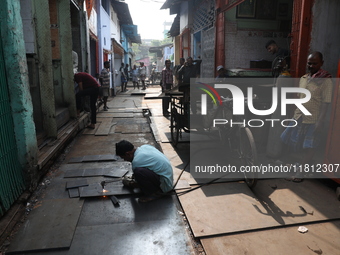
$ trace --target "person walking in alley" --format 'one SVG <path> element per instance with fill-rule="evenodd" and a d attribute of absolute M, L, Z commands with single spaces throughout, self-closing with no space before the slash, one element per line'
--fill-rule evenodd
<path fill-rule="evenodd" d="M 129 80 L 129 64 L 126 64 L 124 70 L 124 72 L 126 80 L 125 87 L 125 91 L 127 91 L 127 84 Z"/>
<path fill-rule="evenodd" d="M 146 66 L 144 66 L 144 62 L 140 62 L 140 66 L 138 70 L 139 70 L 139 77 L 142 83 L 143 88 L 141 89 L 144 90 L 146 89 L 145 81 L 146 77 Z"/>
<path fill-rule="evenodd" d="M 315 154 L 315 150 L 320 143 L 320 135 L 325 122 L 327 110 L 331 102 L 333 86 L 330 73 L 320 68 L 324 62 L 322 52 L 314 52 L 308 56 L 307 63 L 308 73 L 301 77 L 299 85 L 300 88 L 304 88 L 310 91 L 311 95 L 311 99 L 302 105 L 312 114 L 310 115 L 305 115 L 298 107 L 295 111 L 293 118 L 298 124 L 294 127 L 295 122 L 292 122 L 289 127 L 287 127 L 281 136 L 281 140 L 287 145 L 293 148 L 295 151 L 303 149 L 304 153 L 301 164 L 303 167 L 307 164 L 311 164 Z M 299 176 L 295 176 L 291 180 L 298 182 L 302 180 Z M 303 94 L 299 97 L 306 97 Z"/>
<path fill-rule="evenodd" d="M 79 72 L 74 75 L 74 81 L 78 84 L 79 88 L 79 92 L 76 95 L 76 102 L 77 112 L 78 116 L 80 114 L 81 106 L 81 102 L 82 98 L 86 96 L 90 96 L 90 100 L 91 120 L 91 124 L 86 127 L 93 129 L 95 128 L 96 120 L 96 103 L 99 93 L 99 88 L 100 86 L 94 77 L 93 78 L 90 74 L 83 72 Z"/>
<path fill-rule="evenodd" d="M 104 67 L 101 72 L 99 80 L 100 80 L 101 86 L 101 94 L 103 101 L 103 105 L 104 103 L 103 109 L 104 111 L 108 111 L 107 102 L 108 96 L 109 98 L 110 80 L 110 63 L 109 61 L 105 61 L 104 63 Z"/>
<path fill-rule="evenodd" d="M 170 162 L 162 152 L 150 145 L 145 145 L 135 148 L 133 144 L 125 140 L 123 140 L 116 144 L 116 154 L 126 161 L 132 162 L 132 167 L 134 179 L 124 179 L 123 184 L 128 187 L 132 188 L 139 187 L 144 194 L 145 195 L 137 200 L 140 202 L 148 202 L 160 198 L 166 193 L 172 190 L 173 182 L 173 170 Z"/>
<path fill-rule="evenodd" d="M 125 92 L 126 90 L 127 81 L 124 70 L 124 63 L 121 63 L 121 67 L 120 67 L 119 71 L 121 75 L 121 92 Z"/>
<path fill-rule="evenodd" d="M 138 70 L 136 66 L 137 65 L 133 65 L 133 69 L 131 71 L 132 80 L 134 88 L 135 89 L 137 85 L 138 90 L 139 89 L 138 74 Z"/>
<path fill-rule="evenodd" d="M 171 68 L 170 70 L 171 62 L 168 58 L 165 62 L 165 67 L 162 71 L 162 92 L 168 91 L 172 89 L 173 85 L 173 74 Z M 170 98 L 168 97 L 162 99 L 162 106 L 163 116 L 167 117 L 171 114 L 170 113 L 168 110 L 170 102 Z"/>

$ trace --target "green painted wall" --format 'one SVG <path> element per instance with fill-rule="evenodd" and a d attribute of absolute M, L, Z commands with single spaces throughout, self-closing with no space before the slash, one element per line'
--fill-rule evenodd
<path fill-rule="evenodd" d="M 72 38 L 71 23 L 71 19 L 70 0 L 59 0 L 58 7 L 58 14 L 60 38 L 60 44 L 61 66 L 61 75 L 63 91 L 64 103 L 68 106 L 69 112 L 71 117 L 75 118 L 77 115 L 75 101 L 73 74 L 72 48 Z"/>
<path fill-rule="evenodd" d="M 44 129 L 49 137 L 57 138 L 57 126 L 56 121 L 53 76 L 52 62 L 51 41 L 50 19 L 49 12 L 49 1 L 43 0 L 33 0 L 34 19 L 36 31 L 37 47 L 38 51 L 39 73 L 39 78 L 41 98 L 41 105 L 43 116 L 43 123 Z"/>
<path fill-rule="evenodd" d="M 33 119 L 33 109 L 29 87 L 26 55 L 24 41 L 22 21 L 20 13 L 20 0 L 3 0 L 1 6 L 0 11 L 1 37 L 4 53 L 7 79 L 10 95 L 10 101 L 14 125 L 14 129 L 18 151 L 18 157 L 21 165 L 25 171 L 30 176 L 35 175 L 37 160 L 37 154 L 38 150 L 37 145 L 35 129 L 35 125 Z"/>

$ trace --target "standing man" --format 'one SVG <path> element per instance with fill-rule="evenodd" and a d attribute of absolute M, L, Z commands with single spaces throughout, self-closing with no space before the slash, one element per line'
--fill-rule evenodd
<path fill-rule="evenodd" d="M 171 191 L 173 187 L 173 170 L 170 162 L 163 153 L 162 153 L 154 147 L 150 145 L 143 145 L 137 148 L 135 148 L 133 144 L 125 140 L 123 140 L 116 144 L 116 154 L 125 160 L 131 162 L 135 181 L 126 179 L 122 181 L 125 186 L 133 188 L 138 186 L 145 195 L 144 197 L 139 198 L 138 202 L 148 202 L 157 199 L 164 195 L 164 193 Z"/>
<path fill-rule="evenodd" d="M 284 143 L 292 147 L 296 150 L 303 149 L 304 155 L 301 164 L 304 168 L 304 164 L 310 164 L 313 159 L 316 149 L 320 142 L 320 134 L 324 125 L 326 116 L 327 110 L 331 102 L 333 86 L 330 73 L 320 68 L 324 62 L 322 53 L 316 51 L 308 56 L 307 63 L 308 73 L 301 77 L 299 85 L 300 88 L 304 88 L 310 91 L 311 95 L 311 99 L 302 105 L 312 114 L 310 115 L 304 115 L 298 107 L 295 111 L 293 119 L 297 121 L 297 126 L 293 127 L 294 122 L 282 133 L 281 138 Z M 303 179 L 294 177 L 292 180 L 297 182 Z M 300 95 L 301 98 L 306 96 L 304 95 Z"/>
<path fill-rule="evenodd" d="M 108 111 L 109 108 L 107 106 L 107 100 L 109 95 L 110 83 L 110 63 L 109 61 L 105 61 L 103 71 L 102 69 L 100 77 L 101 87 L 101 91 L 103 99 L 103 105 L 104 103 L 103 109 L 104 111 Z"/>
<path fill-rule="evenodd" d="M 127 84 L 129 80 L 129 64 L 126 64 L 124 70 L 124 72 L 126 79 L 125 87 L 125 91 L 127 91 Z"/>
<path fill-rule="evenodd" d="M 171 68 L 170 70 L 171 62 L 168 58 L 165 62 L 165 67 L 162 71 L 162 92 L 164 92 L 172 89 L 173 85 L 173 74 Z M 170 113 L 168 110 L 170 101 L 170 98 L 168 97 L 162 99 L 162 104 L 163 116 L 167 117 L 171 114 Z"/>
<path fill-rule="evenodd" d="M 174 75 L 176 79 L 176 83 L 177 87 L 179 83 L 179 74 L 178 72 L 183 65 L 184 65 L 185 61 L 185 59 L 184 58 L 180 58 L 180 64 L 175 66 L 173 70 Z"/>
<path fill-rule="evenodd" d="M 134 88 L 135 89 L 137 85 L 138 90 L 139 89 L 138 74 L 138 70 L 136 66 L 137 65 L 133 65 L 133 69 L 131 70 L 132 80 Z"/>
<path fill-rule="evenodd" d="M 126 91 L 126 84 L 127 82 L 124 70 L 124 63 L 121 63 L 121 66 L 119 70 L 121 75 L 121 90 L 122 92 Z"/>
<path fill-rule="evenodd" d="M 179 91 L 183 91 L 184 97 L 184 109 L 187 115 L 188 114 L 189 114 L 190 107 L 189 107 L 191 104 L 191 109 L 193 114 L 197 114 L 197 108 L 196 101 L 195 99 L 191 99 L 192 101 L 190 105 L 190 79 L 199 77 L 198 65 L 194 65 L 192 57 L 188 57 L 187 60 L 178 71 L 179 89 Z"/>
<path fill-rule="evenodd" d="M 99 93 L 99 88 L 100 86 L 93 76 L 92 78 L 90 74 L 83 72 L 79 72 L 74 75 L 74 81 L 77 82 L 77 83 L 79 87 L 79 91 L 76 95 L 76 101 L 77 113 L 79 116 L 81 107 L 81 101 L 82 97 L 86 96 L 90 96 L 90 100 L 91 120 L 91 124 L 87 127 L 91 129 L 95 129 L 96 119 L 96 103 Z"/>
<path fill-rule="evenodd" d="M 145 82 L 146 76 L 146 66 L 144 66 L 144 62 L 140 62 L 139 72 L 139 76 L 143 86 L 142 90 L 145 90 L 146 88 Z"/>

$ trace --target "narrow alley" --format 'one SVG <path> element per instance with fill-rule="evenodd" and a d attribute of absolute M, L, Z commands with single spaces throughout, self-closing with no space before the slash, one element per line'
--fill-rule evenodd
<path fill-rule="evenodd" d="M 131 255 L 240 255 L 291 255 L 340 254 L 340 47 L 340 0 L 42 0 L 1 0 L 0 23 L 0 254 Z M 120 148 L 116 148 L 122 140 L 130 141 Z M 136 177 L 141 170 L 145 183 Z"/>

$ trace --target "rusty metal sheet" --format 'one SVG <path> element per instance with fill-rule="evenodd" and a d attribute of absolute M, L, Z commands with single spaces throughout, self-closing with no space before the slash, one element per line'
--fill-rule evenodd
<path fill-rule="evenodd" d="M 133 118 L 134 116 L 134 114 L 132 113 L 125 113 L 127 112 L 119 113 L 112 113 L 106 112 L 104 113 L 100 113 L 99 112 L 98 117 L 113 118 Z"/>
<path fill-rule="evenodd" d="M 118 159 L 116 155 L 110 154 L 106 155 L 100 155 L 99 161 L 116 161 Z"/>
<path fill-rule="evenodd" d="M 83 161 L 83 156 L 79 157 L 74 157 L 69 160 L 68 163 L 79 163 Z"/>
<path fill-rule="evenodd" d="M 89 177 L 98 176 L 117 177 L 123 177 L 129 170 L 125 168 L 118 168 L 114 169 L 106 168 L 90 168 L 86 169 L 83 169 L 69 170 L 65 172 L 64 177 L 64 178 L 81 177 Z"/>
<path fill-rule="evenodd" d="M 12 241 L 6 254 L 17 254 L 20 252 L 39 251 L 57 249 L 66 249 L 70 247 L 81 211 L 83 206 L 84 200 L 76 199 L 70 199 L 59 199 L 43 200 L 40 205 L 30 212 L 27 219 L 17 233 L 13 241 Z"/>
<path fill-rule="evenodd" d="M 315 224 L 304 224 L 303 226 L 308 227 L 308 232 L 302 235 L 297 230 L 299 226 L 295 226 L 273 229 L 268 229 L 265 231 L 253 231 L 245 233 L 236 234 L 232 234 L 224 236 L 218 236 L 205 238 L 201 238 L 200 240 L 204 248 L 205 254 L 223 255 L 228 254 L 253 254 L 270 255 L 274 254 L 278 255 L 295 254 L 339 254 L 340 248 L 339 235 L 340 237 L 340 221 L 333 221 L 331 222 L 327 222 Z"/>
<path fill-rule="evenodd" d="M 117 156 L 112 154 L 107 154 L 109 155 L 89 155 L 78 157 L 74 157 L 69 160 L 68 163 L 73 163 L 90 162 L 109 161 L 115 161 L 117 160 Z"/>
<path fill-rule="evenodd" d="M 110 170 L 122 168 L 123 169 L 127 169 L 127 170 L 131 169 L 131 164 L 130 162 L 120 161 L 104 161 L 100 162 L 89 162 L 83 163 L 67 164 L 63 164 L 60 166 L 60 170 L 65 172 L 69 170 L 86 169 L 91 169 L 93 168 L 98 169 L 102 169 L 100 168 L 106 169 L 106 168 Z"/>
<path fill-rule="evenodd" d="M 103 118 L 103 120 L 99 126 L 95 133 L 96 136 L 101 136 L 101 135 L 105 136 L 108 135 L 112 127 L 113 126 L 117 124 L 117 122 L 112 122 L 112 119 L 108 118 Z"/>
<path fill-rule="evenodd" d="M 189 223 L 196 237 L 207 237 L 213 235 L 236 233 L 238 232 L 290 225 L 304 224 L 317 221 L 332 220 L 340 219 L 340 213 L 339 209 L 340 203 L 334 195 L 334 192 L 327 187 L 316 180 L 305 180 L 301 183 L 289 182 L 283 179 L 270 179 L 266 180 L 259 180 L 257 186 L 251 191 L 245 183 L 223 183 L 206 186 L 179 197 L 182 206 L 185 212 Z M 213 210 L 215 217 L 210 217 Z"/>
<path fill-rule="evenodd" d="M 70 188 L 69 190 L 68 188 L 69 197 L 72 198 L 78 198 L 80 196 L 79 191 L 79 189 L 77 188 Z"/>
<path fill-rule="evenodd" d="M 88 182 L 87 179 L 79 179 L 81 180 L 69 181 L 66 183 L 66 189 L 78 188 L 79 187 L 84 186 L 88 186 Z"/>
<path fill-rule="evenodd" d="M 126 187 L 121 183 L 123 182 L 119 182 L 114 183 L 109 183 L 106 185 L 104 191 L 100 183 L 95 183 L 85 187 L 79 187 L 80 197 L 99 197 L 115 195 L 121 195 L 136 194 L 140 193 L 140 189 L 130 189 Z"/>

